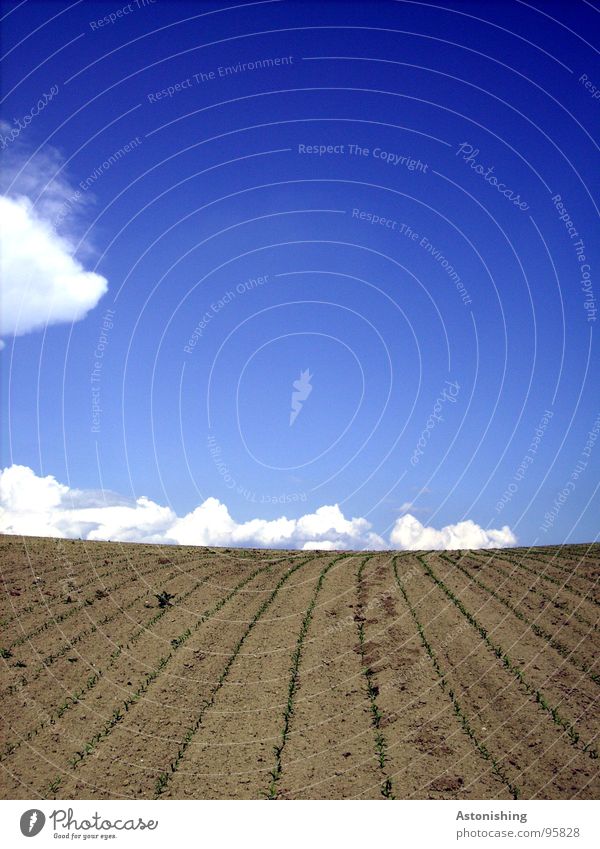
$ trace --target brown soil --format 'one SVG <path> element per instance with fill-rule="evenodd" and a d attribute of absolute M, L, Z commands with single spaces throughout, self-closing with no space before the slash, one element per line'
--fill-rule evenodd
<path fill-rule="evenodd" d="M 93 543 L 0 536 L 2 561 L 0 665 L 2 798 L 281 798 L 285 799 L 414 798 L 421 799 L 596 798 L 599 791 L 598 697 L 600 693 L 598 580 L 600 576 L 600 546 L 489 552 L 407 553 L 279 552 Z M 175 598 L 162 609 L 155 595 L 167 590 Z"/>

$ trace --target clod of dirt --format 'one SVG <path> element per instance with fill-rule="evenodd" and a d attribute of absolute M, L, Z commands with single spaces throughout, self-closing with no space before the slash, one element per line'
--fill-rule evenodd
<path fill-rule="evenodd" d="M 459 776 L 444 776 L 436 779 L 429 784 L 429 789 L 438 792 L 453 792 L 459 790 L 465 781 Z"/>

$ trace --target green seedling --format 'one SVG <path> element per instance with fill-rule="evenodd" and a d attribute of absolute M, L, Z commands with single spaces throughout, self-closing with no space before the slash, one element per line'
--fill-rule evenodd
<path fill-rule="evenodd" d="M 55 799 L 62 781 L 62 777 L 58 777 L 49 784 L 48 789 L 48 795 L 53 796 Z"/>
<path fill-rule="evenodd" d="M 507 670 L 512 673 L 529 696 L 533 696 L 540 705 L 551 717 L 554 723 L 565 730 L 575 746 L 580 737 L 570 723 L 561 716 L 557 708 L 552 708 L 541 692 L 525 679 L 521 670 L 514 666 L 501 647 L 493 642 L 487 632 L 469 612 L 461 601 L 435 574 L 422 555 L 417 555 L 417 559 L 421 562 L 427 574 L 463 614 L 469 622 L 481 635 L 488 648 L 500 659 Z M 594 748 L 584 749 L 591 758 L 598 757 L 598 751 Z M 577 740 L 573 737 L 577 734 Z"/>
<path fill-rule="evenodd" d="M 417 628 L 422 644 L 430 658 L 433 666 L 438 676 L 438 685 L 447 694 L 451 701 L 454 713 L 460 723 L 463 730 L 467 735 L 483 759 L 491 762 L 492 770 L 505 785 L 515 799 L 519 798 L 520 790 L 510 779 L 504 768 L 491 754 L 487 748 L 477 737 L 453 690 L 448 687 L 438 659 L 426 636 L 424 628 L 420 622 L 416 611 L 409 598 L 398 573 L 397 564 L 397 558 L 393 559 L 393 568 L 397 584 L 405 601 Z M 438 582 L 437 578 L 431 572 L 430 576 L 441 587 L 443 582 Z M 418 557 L 427 570 L 428 568 L 422 559 Z M 477 628 L 477 623 L 473 620 L 472 625 Z"/>
<path fill-rule="evenodd" d="M 383 715 L 378 706 L 376 700 L 379 693 L 379 687 L 375 682 L 375 671 L 365 663 L 366 657 L 366 639 L 364 605 L 361 599 L 363 587 L 363 570 L 366 563 L 369 558 L 365 558 L 361 563 L 356 573 L 357 583 L 358 611 L 354 618 L 357 628 L 362 667 L 362 672 L 366 681 L 366 689 L 370 704 L 370 709 L 378 764 L 383 776 L 381 791 L 383 798 L 394 799 L 392 781 L 390 777 L 385 774 L 385 767 L 387 760 L 387 742 L 380 729 Z"/>

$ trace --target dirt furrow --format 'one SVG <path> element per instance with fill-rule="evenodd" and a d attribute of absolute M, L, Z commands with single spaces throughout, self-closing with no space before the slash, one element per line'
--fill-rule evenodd
<path fill-rule="evenodd" d="M 571 666 L 575 669 L 578 676 L 582 673 L 598 686 L 600 682 L 600 668 L 594 660 L 589 661 L 589 641 L 598 643 L 598 632 L 591 628 L 585 630 L 573 623 L 573 619 L 561 614 L 553 607 L 536 597 L 533 589 L 522 591 L 517 582 L 508 579 L 494 583 L 491 575 L 485 582 L 473 569 L 464 566 L 464 558 L 455 561 L 441 553 L 438 558 L 441 577 L 445 580 L 446 576 L 456 581 L 459 593 L 461 587 L 480 589 L 486 606 L 490 608 L 490 615 L 497 614 L 498 621 L 512 622 L 512 616 L 520 621 L 521 629 L 528 628 L 534 635 L 554 649 Z"/>
<path fill-rule="evenodd" d="M 575 667 L 543 638 L 532 630 L 528 623 L 517 618 L 513 613 L 473 582 L 468 580 L 454 565 L 448 563 L 443 555 L 426 558 L 435 573 L 473 615 L 489 635 L 494 644 L 502 648 L 502 653 L 507 655 L 514 666 L 521 669 L 528 682 L 543 694 L 549 704 L 557 707 L 560 713 L 569 724 L 576 726 L 583 740 L 589 741 L 597 731 L 600 690 L 597 683 L 579 669 Z M 600 667 L 596 665 L 591 671 L 597 671 Z"/>
<path fill-rule="evenodd" d="M 370 709 L 357 648 L 355 575 L 357 558 L 337 562 L 328 575 L 313 613 L 311 628 L 305 641 L 292 722 L 282 760 L 282 778 L 279 784 L 280 797 L 286 799 L 346 799 L 359 797 L 367 786 L 375 786 L 379 795 L 380 772 L 374 747 Z"/>
<path fill-rule="evenodd" d="M 196 718 L 188 744 L 182 756 L 165 764 L 171 771 L 163 795 L 172 798 L 194 798 L 196 792 L 211 798 L 268 798 L 275 760 L 275 748 L 280 742 L 281 729 L 288 698 L 288 689 L 292 656 L 297 643 L 297 637 L 323 567 L 339 557 L 313 557 L 271 600 L 268 611 L 254 623 L 232 658 L 226 676 L 221 678 L 214 698 Z"/>
<path fill-rule="evenodd" d="M 505 575 L 509 574 L 516 579 L 522 580 L 526 586 L 534 584 L 539 593 L 544 593 L 547 598 L 561 601 L 565 610 L 577 610 L 576 618 L 581 617 L 581 621 L 587 624 L 598 622 L 599 606 L 592 593 L 595 584 L 589 580 L 581 590 L 569 584 L 569 579 L 567 575 L 553 576 L 544 568 L 544 564 L 537 562 L 533 566 L 521 558 L 517 558 L 512 554 L 496 554 L 489 563 L 489 567 L 500 574 Z M 481 561 L 481 553 L 476 558 Z"/>
<path fill-rule="evenodd" d="M 453 557 L 449 558 L 471 569 L 476 576 L 503 587 L 510 585 L 522 596 L 532 594 L 529 603 L 540 611 L 546 608 L 554 611 L 565 620 L 569 621 L 572 628 L 584 633 L 599 629 L 597 609 L 590 607 L 584 596 L 579 597 L 566 593 L 560 586 L 544 583 L 542 579 L 519 569 L 516 564 L 496 557 L 486 562 L 472 552 L 468 552 L 459 558 Z"/>
<path fill-rule="evenodd" d="M 154 642 L 157 637 L 149 637 L 152 630 L 157 636 L 163 626 L 172 630 L 171 620 L 177 615 L 179 623 L 194 615 L 199 606 L 206 603 L 206 599 L 221 591 L 222 572 L 217 572 L 193 583 L 186 577 L 177 577 L 168 586 L 174 597 L 172 604 L 161 609 L 156 602 L 149 609 L 144 606 L 144 597 L 138 599 L 131 608 L 94 631 L 95 623 L 90 624 L 88 640 L 84 645 L 66 644 L 68 651 L 48 656 L 52 662 L 37 668 L 39 673 L 25 685 L 14 687 L 3 699 L 1 713 L 11 717 L 11 732 L 19 736 L 29 731 L 29 740 L 46 724 L 53 723 L 83 695 L 88 695 L 110 668 L 115 670 L 126 646 L 130 648 L 139 643 L 141 649 L 145 637 Z M 206 584 L 215 584 L 209 597 Z M 144 672 L 144 664 L 139 666 L 139 672 Z M 0 750 L 1 761 L 5 750 Z M 38 716 L 37 725 L 33 720 Z"/>
<path fill-rule="evenodd" d="M 557 722 L 522 682 L 489 645 L 475 623 L 467 618 L 470 628 L 464 629 L 465 615 L 423 568 L 423 573 L 407 587 L 407 593 L 434 646 L 442 644 L 450 632 L 457 636 L 439 651 L 440 661 L 447 665 L 446 678 L 484 744 L 495 752 L 497 760 L 525 799 L 532 797 L 542 785 L 550 781 L 545 795 L 549 798 L 569 798 L 588 781 L 593 779 L 596 763 L 571 741 L 565 728 Z M 561 768 L 570 761 L 572 766 L 552 782 L 552 776 L 557 776 Z"/>
<path fill-rule="evenodd" d="M 281 566 L 264 566 L 244 576 L 221 574 L 217 583 L 210 582 L 203 587 L 197 601 L 180 609 L 172 608 L 155 623 L 150 631 L 142 629 L 134 645 L 124 645 L 118 652 L 117 661 L 89 692 L 84 693 L 71 704 L 68 713 L 43 729 L 32 742 L 26 742 L 21 748 L 30 754 L 18 759 L 20 769 L 15 777 L 41 792 L 51 782 L 61 778 L 62 786 L 75 783 L 85 761 L 98 752 L 126 716 L 129 722 L 143 704 L 157 714 L 179 712 L 179 706 L 168 698 L 175 682 L 180 684 L 188 678 L 187 663 L 200 657 L 188 646 L 191 637 L 202 641 L 202 628 L 214 618 L 229 617 L 231 607 L 240 604 L 238 596 L 244 589 L 243 600 L 244 604 L 257 593 L 266 592 Z M 107 760 L 116 756 L 113 751 Z"/>
<path fill-rule="evenodd" d="M 510 785 L 494 772 L 489 758 L 484 758 L 465 728 L 464 714 L 456 712 L 457 702 L 448 691 L 426 637 L 419 629 L 421 624 L 408 603 L 405 586 L 411 584 L 415 577 L 409 560 L 387 556 L 380 559 L 378 568 L 367 576 L 368 591 L 364 616 L 367 654 L 365 660 L 372 673 L 378 707 L 382 715 L 380 725 L 386 740 L 386 767 L 396 798 L 512 798 Z"/>

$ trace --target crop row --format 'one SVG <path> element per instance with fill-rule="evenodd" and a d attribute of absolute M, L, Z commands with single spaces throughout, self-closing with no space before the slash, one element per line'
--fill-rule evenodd
<path fill-rule="evenodd" d="M 76 575 L 70 573 L 58 582 L 54 581 L 54 586 L 58 583 L 64 584 L 64 593 L 67 598 L 71 594 L 79 594 L 89 586 L 107 578 L 111 578 L 115 575 L 132 570 L 137 575 L 146 575 L 162 571 L 168 567 L 178 567 L 181 572 L 180 564 L 166 557 L 160 557 L 143 572 L 130 563 L 128 558 L 123 557 L 116 560 L 118 565 L 105 559 L 103 560 L 104 571 L 93 574 L 86 580 L 79 583 Z M 3 627 L 14 621 L 22 618 L 24 614 L 36 611 L 49 602 L 45 599 L 40 598 L 36 603 L 28 605 L 2 621 Z M 190 555 L 183 560 L 184 565 L 188 563 L 197 561 L 198 556 L 194 557 Z M 43 583 L 48 583 L 52 578 L 51 574 L 44 571 Z M 204 565 L 204 561 L 199 565 Z"/>
<path fill-rule="evenodd" d="M 473 575 L 458 561 L 453 560 L 440 552 L 439 557 L 457 568 L 471 581 L 502 604 L 515 616 L 532 630 L 538 636 L 543 639 L 569 663 L 574 667 L 585 674 L 596 684 L 600 684 L 600 674 L 591 671 L 591 666 L 579 662 L 573 655 L 573 651 L 558 641 L 544 629 L 526 616 L 510 601 L 506 599 L 495 590 L 488 586 L 477 577 Z"/>
<path fill-rule="evenodd" d="M 132 568 L 128 558 L 125 554 L 117 558 L 111 553 L 110 561 L 102 554 L 97 555 L 94 559 L 79 560 L 75 563 L 67 559 L 67 563 L 58 561 L 54 566 L 48 566 L 41 555 L 35 568 L 28 563 L 33 581 L 29 588 L 39 588 L 40 579 L 44 584 L 49 583 L 53 586 L 63 583 L 76 582 L 80 576 L 92 572 L 93 576 L 89 581 L 82 583 L 80 587 L 100 577 L 122 571 L 127 568 Z M 22 578 L 30 579 L 28 575 L 17 576 L 11 575 L 12 582 L 18 581 L 22 583 Z M 6 585 L 9 572 L 6 569 L 2 579 Z M 97 573 L 103 567 L 109 567 L 104 573 Z M 55 575 L 63 570 L 63 577 Z M 2 624 L 7 624 L 5 619 Z M 164 558 L 158 558 L 159 562 Z"/>
<path fill-rule="evenodd" d="M 517 549 L 511 549 L 510 553 L 512 556 L 513 560 L 518 560 L 519 564 L 529 561 L 534 561 L 542 563 L 546 568 L 551 567 L 564 574 L 570 577 L 576 575 L 574 570 L 560 564 L 553 558 L 535 554 L 534 549 L 521 551 Z M 503 550 L 494 551 L 468 550 L 462 553 L 462 556 L 469 556 L 475 559 L 485 558 L 486 562 L 486 567 L 492 564 L 497 559 L 505 559 L 506 552 Z M 453 552 L 453 554 L 458 554 L 458 552 Z"/>
<path fill-rule="evenodd" d="M 549 558 L 556 559 L 560 558 L 565 559 L 569 558 L 575 559 L 580 563 L 591 558 L 595 558 L 600 560 L 600 545 L 596 543 L 591 544 L 586 544 L 564 545 L 545 547 L 540 545 L 528 550 Z"/>
<path fill-rule="evenodd" d="M 540 554 L 536 551 L 531 552 L 527 558 L 528 562 L 535 567 L 539 564 L 544 567 L 544 572 L 548 569 L 557 571 L 561 576 L 565 575 L 565 580 L 574 579 L 586 585 L 591 585 L 592 589 L 598 582 L 598 577 L 594 581 L 590 577 L 590 573 L 594 572 L 598 575 L 600 563 L 595 564 L 591 561 L 583 557 L 575 562 L 560 562 L 554 558 Z M 555 574 L 549 571 L 548 574 Z"/>
<path fill-rule="evenodd" d="M 312 619 L 317 599 L 327 574 L 333 565 L 343 558 L 339 557 L 330 562 L 322 569 L 314 592 L 302 622 L 291 661 L 290 677 L 288 688 L 287 702 L 284 711 L 280 742 L 274 747 L 275 765 L 271 772 L 271 781 L 267 795 L 267 799 L 277 799 L 277 785 L 282 775 L 282 757 L 288 737 L 291 722 L 294 710 L 295 695 L 299 685 L 299 671 L 304 642 Z"/>
<path fill-rule="evenodd" d="M 113 613 L 105 615 L 102 619 L 68 639 L 61 647 L 42 658 L 41 662 L 28 677 L 24 675 L 20 677 L 19 681 L 8 686 L 6 690 L 6 695 L 13 695 L 24 687 L 31 684 L 36 680 L 52 665 L 58 660 L 66 655 L 76 645 L 86 638 L 96 633 L 99 629 L 115 620 L 138 603 L 144 597 L 145 592 L 127 603 L 117 608 Z"/>
<path fill-rule="evenodd" d="M 69 603 L 69 609 L 62 613 L 57 615 L 52 615 L 38 626 L 15 640 L 7 647 L 9 650 L 19 646 L 36 636 L 52 627 L 57 625 L 73 616 L 78 612 L 84 609 L 91 607 L 98 601 L 114 593 L 123 587 L 130 585 L 132 579 L 130 575 L 129 577 L 119 583 L 109 587 L 105 587 L 100 596 L 96 595 L 84 599 L 84 601 L 78 604 L 74 603 Z M 159 570 L 154 566 L 144 570 L 136 570 L 136 578 L 151 575 Z M 204 568 L 210 564 L 210 561 L 199 563 L 198 568 Z M 166 569 L 169 564 L 160 567 L 161 570 Z"/>
<path fill-rule="evenodd" d="M 534 554 L 527 558 L 535 564 L 539 563 L 543 565 L 546 569 L 550 566 L 555 568 L 562 574 L 566 575 L 568 579 L 575 579 L 589 586 L 587 595 L 592 602 L 594 598 L 590 591 L 597 588 L 600 575 L 600 564 L 595 565 L 582 559 L 580 562 L 566 566 L 558 564 L 549 558 Z M 593 581 L 588 572 L 581 568 L 584 565 L 591 573 L 595 572 L 597 577 Z M 571 587 L 571 584 L 566 585 Z"/>
<path fill-rule="evenodd" d="M 536 577 L 553 584 L 561 589 L 578 597 L 594 604 L 600 607 L 600 602 L 579 590 L 570 586 L 554 577 L 549 575 L 544 572 L 539 572 L 531 568 L 520 561 L 518 561 L 506 554 L 494 558 L 509 563 L 519 568 Z"/>
<path fill-rule="evenodd" d="M 117 645 L 116 649 L 112 652 L 104 669 L 94 669 L 93 672 L 79 688 L 65 698 L 59 706 L 44 719 L 26 733 L 22 738 L 7 745 L 0 753 L 0 762 L 13 753 L 23 742 L 31 740 L 49 725 L 54 725 L 66 712 L 79 703 L 81 699 L 91 691 L 114 665 L 123 652 L 127 651 L 135 645 L 141 636 L 147 633 L 157 622 L 175 608 L 165 607 L 156 612 L 144 623 L 137 628 L 126 643 Z M 179 595 L 178 600 L 182 602 L 204 584 L 220 573 L 216 572 L 207 576 L 185 592 Z"/>
<path fill-rule="evenodd" d="M 85 744 L 82 750 L 77 751 L 70 760 L 72 767 L 76 768 L 82 760 L 94 751 L 99 743 L 107 738 L 117 724 L 124 718 L 124 714 L 138 702 L 163 670 L 192 635 L 208 620 L 218 613 L 226 603 L 230 600 L 258 575 L 272 569 L 272 565 L 268 564 L 255 570 L 248 575 L 214 605 L 200 615 L 194 624 L 186 629 L 176 638 L 171 641 L 171 649 L 168 654 L 161 657 L 152 671 L 146 674 L 138 688 L 114 710 L 112 715 L 105 723 Z"/>
<path fill-rule="evenodd" d="M 567 561 L 563 557 L 547 555 L 539 552 L 537 549 L 532 549 L 526 556 L 527 560 L 533 560 L 548 565 L 569 576 L 577 576 L 577 567 L 586 561 L 584 557 L 578 559 L 574 558 L 577 562 Z"/>
<path fill-rule="evenodd" d="M 373 730 L 378 764 L 382 778 L 380 786 L 381 795 L 387 799 L 394 799 L 392 781 L 386 770 L 388 743 L 381 729 L 381 721 L 383 717 L 377 702 L 379 689 L 375 681 L 375 675 L 366 658 L 366 649 L 365 618 L 363 614 L 365 610 L 365 605 L 363 599 L 366 591 L 363 579 L 363 569 L 370 557 L 362 559 L 356 572 L 357 612 L 355 618 L 357 629 L 362 672 L 365 680 Z"/>
<path fill-rule="evenodd" d="M 143 592 L 128 603 L 117 607 L 114 612 L 107 614 L 99 621 L 94 623 L 88 628 L 82 630 L 66 641 L 60 648 L 44 657 L 41 663 L 28 678 L 24 675 L 15 683 L 8 686 L 5 694 L 10 695 L 17 692 L 27 685 L 32 683 L 39 678 L 41 674 L 83 640 L 97 632 L 99 628 L 112 622 L 141 601 L 147 593 Z M 218 571 L 211 574 L 202 580 L 195 583 L 189 591 L 179 595 L 180 602 L 189 596 L 210 579 L 219 575 Z M 180 576 L 180 571 L 174 571 L 164 578 L 164 583 L 167 584 L 172 580 Z M 161 614 L 162 616 L 166 611 L 166 607 Z"/>
<path fill-rule="evenodd" d="M 398 573 L 396 556 L 393 561 L 393 569 L 397 584 L 414 622 L 420 637 L 421 643 L 432 663 L 434 669 L 438 677 L 437 682 L 444 693 L 451 701 L 453 711 L 463 730 L 481 757 L 491 764 L 492 771 L 505 785 L 515 800 L 520 797 L 520 790 L 510 779 L 506 771 L 498 759 L 493 755 L 489 749 L 478 737 L 458 699 L 453 689 L 449 686 L 436 654 L 427 637 L 423 626 L 419 619 L 416 611 L 410 600 Z"/>
<path fill-rule="evenodd" d="M 534 589 L 544 601 L 551 604 L 555 607 L 566 606 L 566 601 L 557 601 L 557 594 L 549 595 L 541 582 L 543 575 L 539 573 L 533 572 L 537 580 L 528 586 L 528 590 Z M 581 599 L 575 608 L 569 611 L 569 615 L 573 617 L 578 623 L 588 629 L 597 630 L 598 626 L 598 622 L 593 622 L 581 613 L 578 609 L 583 601 L 588 600 L 586 596 L 582 594 Z M 496 564 L 495 560 L 501 559 L 513 567 L 511 574 L 515 571 L 514 567 L 520 565 L 506 558 L 496 558 L 489 565 L 490 569 L 494 570 L 503 580 L 507 579 L 506 571 L 500 566 Z M 561 589 L 564 587 L 559 583 Z"/>
<path fill-rule="evenodd" d="M 209 697 L 204 701 L 194 721 L 188 728 L 182 739 L 178 751 L 165 770 L 159 776 L 155 785 L 155 798 L 159 798 L 165 791 L 173 774 L 177 771 L 180 763 L 201 725 L 205 714 L 214 703 L 218 693 L 228 676 L 230 670 L 246 640 L 259 620 L 270 606 L 281 588 L 294 573 L 313 558 L 312 556 L 294 564 L 279 580 L 268 597 L 260 606 L 253 616 L 244 632 L 237 642 L 224 667 Z"/>
<path fill-rule="evenodd" d="M 529 696 L 533 696 L 542 709 L 549 715 L 554 723 L 565 731 L 571 744 L 587 753 L 589 757 L 596 759 L 598 755 L 597 749 L 593 746 L 591 741 L 584 744 L 574 724 L 565 719 L 560 713 L 556 706 L 551 706 L 543 692 L 528 681 L 525 677 L 522 670 L 514 664 L 506 652 L 497 644 L 492 641 L 487 631 L 467 609 L 462 602 L 433 571 L 422 555 L 417 555 L 418 559 L 431 579 L 455 605 L 479 634 L 487 645 L 504 666 L 516 679 L 521 687 Z"/>

